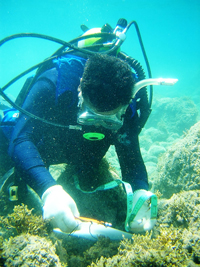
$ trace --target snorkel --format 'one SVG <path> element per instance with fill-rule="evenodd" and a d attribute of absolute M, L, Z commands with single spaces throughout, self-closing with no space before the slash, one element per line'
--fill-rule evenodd
<path fill-rule="evenodd" d="M 32 86 L 38 77 L 42 72 L 45 68 L 46 65 L 51 63 L 55 59 L 59 57 L 64 55 L 69 54 L 75 51 L 81 52 L 87 56 L 91 55 L 95 53 L 104 53 L 110 55 L 117 55 L 121 58 L 127 61 L 131 66 L 135 70 L 139 80 L 146 79 L 142 68 L 138 62 L 127 56 L 123 53 L 118 51 L 126 38 L 126 33 L 133 24 L 135 26 L 138 37 L 147 68 L 149 77 L 148 82 L 144 80 L 144 82 L 139 86 L 135 85 L 137 93 L 139 90 L 147 85 L 151 85 L 150 89 L 149 100 L 149 107 L 151 107 L 153 90 L 152 88 L 152 84 L 166 85 L 166 83 L 156 83 L 150 80 L 151 78 L 151 72 L 147 56 L 144 47 L 139 29 L 137 24 L 134 20 L 127 25 L 126 19 L 120 19 L 112 33 L 111 29 L 106 32 L 100 32 L 89 34 L 85 34 L 70 41 L 71 42 L 66 42 L 57 38 L 41 34 L 31 33 L 25 33 L 15 34 L 5 38 L 0 41 L 0 46 L 8 42 L 17 38 L 38 38 L 48 40 L 62 45 L 59 49 L 54 52 L 49 58 L 35 65 L 21 73 L 10 81 L 0 89 L 0 95 L 11 105 L 20 112 L 32 118 L 54 126 L 59 127 L 78 130 L 82 129 L 81 125 L 64 125 L 51 122 L 37 116 L 27 111 L 20 106 L 23 104 L 18 102 L 18 97 L 14 103 L 5 93 L 5 90 L 21 78 L 32 71 L 38 69 L 34 77 L 30 82 L 24 94 L 26 96 Z M 88 46 L 80 48 L 77 44 L 82 41 L 91 38 L 100 38 L 100 40 L 106 40 L 106 42 L 97 42 Z M 98 52 L 94 52 L 94 50 L 98 50 Z M 135 95 L 133 93 L 133 98 Z"/>

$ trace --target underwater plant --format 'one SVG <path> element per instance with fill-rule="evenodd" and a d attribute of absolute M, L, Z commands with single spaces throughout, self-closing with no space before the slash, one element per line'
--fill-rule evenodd
<path fill-rule="evenodd" d="M 4 229 L 11 232 L 5 241 L 5 235 L 0 236 L 0 263 L 5 266 L 67 266 L 72 267 L 76 266 L 80 267 L 121 266 L 146 266 L 162 267 L 175 266 L 188 267 L 199 266 L 200 260 L 200 190 L 194 191 L 188 191 L 175 194 L 169 199 L 160 199 L 163 204 L 159 204 L 158 221 L 153 231 L 144 235 L 138 234 L 133 234 L 132 240 L 124 239 L 121 241 L 112 241 L 108 238 L 103 237 L 99 237 L 96 243 L 76 238 L 71 237 L 64 239 L 59 239 L 52 233 L 48 222 L 43 221 L 42 216 L 33 215 L 32 211 L 26 205 L 16 206 L 12 214 L 7 215 L 7 217 L 0 217 L 1 235 Z M 157 192 L 158 196 L 161 193 Z"/>
<path fill-rule="evenodd" d="M 134 234 L 131 240 L 124 239 L 120 244 L 117 255 L 110 258 L 101 257 L 97 262 L 90 265 L 91 267 L 110 266 L 122 267 L 129 266 L 137 266 L 141 267 L 152 266 L 161 267 L 178 266 L 182 267 L 184 266 L 188 266 L 188 261 L 189 257 L 187 251 L 183 246 L 181 241 L 182 235 L 182 231 L 172 227 L 168 229 L 161 229 L 160 234 L 157 238 L 152 238 L 152 232 L 144 235 L 138 235 Z"/>
<path fill-rule="evenodd" d="M 3 226 L 4 228 L 13 230 L 13 235 L 16 231 L 16 234 L 27 233 L 34 235 L 47 236 L 51 229 L 50 225 L 48 221 L 43 220 L 42 216 L 37 216 L 32 213 L 33 209 L 29 210 L 27 206 L 22 203 L 23 204 L 14 207 L 13 212 L 13 213 L 7 215 L 6 217 L 0 216 L 0 226 Z"/>

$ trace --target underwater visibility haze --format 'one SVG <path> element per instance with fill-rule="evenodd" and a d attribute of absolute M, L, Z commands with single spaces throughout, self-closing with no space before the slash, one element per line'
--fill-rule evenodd
<path fill-rule="evenodd" d="M 56 241 L 50 234 L 51 230 L 48 224 L 42 220 L 41 216 L 29 210 L 26 205 L 16 206 L 13 212 L 7 216 L 0 216 L 0 260 L 4 266 L 10 266 L 10 262 L 16 263 L 18 257 L 19 265 L 14 266 L 33 266 L 33 261 L 36 266 L 124 266 L 128 263 L 132 266 L 199 266 L 200 260 L 200 117 L 200 0 L 162 0 L 103 0 L 99 1 L 85 0 L 6 0 L 0 0 L 0 40 L 17 33 L 35 33 L 51 36 L 67 42 L 83 34 L 80 26 L 83 24 L 90 28 L 102 27 L 106 22 L 115 28 L 118 19 L 123 18 L 129 22 L 136 21 L 139 27 L 144 46 L 150 65 L 153 78 L 173 78 L 179 81 L 173 86 L 154 86 L 152 108 L 152 112 L 144 128 L 139 136 L 141 151 L 147 170 L 149 178 L 150 190 L 156 193 L 158 200 L 158 219 L 153 231 L 143 236 L 134 234 L 132 240 L 112 241 L 102 237 L 95 243 L 90 241 L 68 239 Z M 52 55 L 61 45 L 53 42 L 38 38 L 16 38 L 0 46 L 0 84 L 1 88 L 17 75 Z M 122 45 L 121 50 L 139 61 L 143 67 L 148 79 L 148 72 L 136 31 L 133 26 L 127 31 L 126 39 Z M 5 92 L 14 102 L 27 77 L 36 73 L 33 71 L 10 86 Z M 121 177 L 119 163 L 113 146 L 107 151 L 106 158 L 117 177 Z M 60 165 L 51 169 L 52 176 L 60 180 L 64 174 L 71 171 L 65 166 Z M 0 97 L 0 112 L 7 107 L 7 102 Z M 0 210 L 5 200 L 0 195 Z"/>

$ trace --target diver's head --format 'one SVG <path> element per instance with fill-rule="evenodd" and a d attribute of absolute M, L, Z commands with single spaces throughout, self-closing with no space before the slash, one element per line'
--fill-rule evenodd
<path fill-rule="evenodd" d="M 91 103 L 97 111 L 104 112 L 113 110 L 117 108 L 121 105 L 125 105 L 129 103 L 132 97 L 132 93 L 134 82 L 133 75 L 131 69 L 128 64 L 121 60 L 115 57 L 110 56 L 101 54 L 95 54 L 90 57 L 86 63 L 80 86 L 81 88 L 83 98 Z"/>
<path fill-rule="evenodd" d="M 81 104 L 83 113 L 79 114 L 78 122 L 82 124 L 100 125 L 106 128 L 117 130 L 122 126 L 123 122 L 122 116 L 123 116 L 132 97 L 132 92 L 134 84 L 134 80 L 131 69 L 128 64 L 119 59 L 115 57 L 110 56 L 101 54 L 95 54 L 90 57 L 87 62 L 85 66 L 84 72 L 81 80 L 80 87 L 80 95 L 82 100 Z"/>

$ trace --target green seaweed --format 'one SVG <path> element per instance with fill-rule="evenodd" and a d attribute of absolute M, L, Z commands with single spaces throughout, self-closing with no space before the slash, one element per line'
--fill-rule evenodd
<path fill-rule="evenodd" d="M 134 234 L 131 240 L 124 239 L 120 242 L 112 241 L 108 238 L 103 237 L 99 237 L 96 243 L 94 243 L 77 238 L 70 237 L 61 241 L 51 232 L 47 222 L 43 221 L 41 216 L 32 215 L 32 210 L 29 210 L 24 204 L 15 207 L 13 213 L 4 217 L 0 217 L 0 225 L 11 231 L 14 236 L 10 237 L 6 240 L 0 237 L 0 245 L 1 257 L 6 267 L 7 266 L 67 266 L 72 267 L 76 266 L 83 267 L 92 266 L 90 267 L 109 266 L 156 266 L 160 267 L 171 266 L 198 266 L 200 263 L 200 218 L 199 214 L 200 200 L 200 190 L 183 192 L 174 195 L 168 200 L 162 199 L 163 205 L 159 205 L 159 215 L 158 222 L 153 231 L 144 235 Z M 22 261 L 24 256 L 27 261 Z"/>
<path fill-rule="evenodd" d="M 48 235 L 51 230 L 50 224 L 48 220 L 43 220 L 42 216 L 37 216 L 32 214 L 33 209 L 29 210 L 27 206 L 23 204 L 20 204 L 22 205 L 15 206 L 13 210 L 13 213 L 7 215 L 7 217 L 0 216 L 0 225 L 7 229 L 15 230 L 17 234 L 26 233 L 28 233 L 33 235 L 48 236 Z"/>
<path fill-rule="evenodd" d="M 187 249 L 183 247 L 182 236 L 182 230 L 172 227 L 164 229 L 161 229 L 159 234 L 157 238 L 152 238 L 152 232 L 145 235 L 138 235 L 134 234 L 132 240 L 125 239 L 121 241 L 117 255 L 110 258 L 101 257 L 96 263 L 93 263 L 89 266 L 93 267 L 108 266 L 121 266 L 119 267 L 128 266 L 137 266 L 141 267 L 152 266 L 166 267 L 173 266 L 188 266 L 191 256 Z"/>

